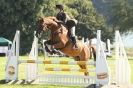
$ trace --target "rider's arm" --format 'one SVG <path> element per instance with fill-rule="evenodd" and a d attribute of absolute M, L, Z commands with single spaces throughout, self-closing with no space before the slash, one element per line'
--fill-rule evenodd
<path fill-rule="evenodd" d="M 63 24 L 64 25 L 63 21 L 58 20 L 54 19 L 55 22 L 59 24 Z"/>
<path fill-rule="evenodd" d="M 62 18 L 63 23 L 66 23 L 67 19 L 67 14 L 66 13 L 62 13 L 63 20 Z"/>

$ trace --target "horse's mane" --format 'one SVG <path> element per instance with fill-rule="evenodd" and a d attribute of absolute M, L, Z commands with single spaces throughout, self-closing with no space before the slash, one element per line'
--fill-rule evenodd
<path fill-rule="evenodd" d="M 57 20 L 57 18 L 53 16 L 49 16 L 47 17 L 43 17 L 43 19 L 52 19 Z"/>
<path fill-rule="evenodd" d="M 53 16 L 50 16 L 46 17 L 39 17 L 38 21 L 42 21 L 41 22 L 45 19 L 52 19 L 57 20 L 57 18 Z"/>

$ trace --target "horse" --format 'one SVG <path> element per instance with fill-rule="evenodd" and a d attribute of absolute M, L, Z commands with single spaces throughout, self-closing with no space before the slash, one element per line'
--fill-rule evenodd
<path fill-rule="evenodd" d="M 50 35 L 50 39 L 45 42 L 45 46 L 46 44 L 50 45 L 56 49 L 62 52 L 66 55 L 72 57 L 74 57 L 74 60 L 79 61 L 85 61 L 87 62 L 89 58 L 90 60 L 91 56 L 91 50 L 89 49 L 93 48 L 79 41 L 77 41 L 77 45 L 78 47 L 77 49 L 73 48 L 74 45 L 71 40 L 68 34 L 68 30 L 66 26 L 63 24 L 58 23 L 58 19 L 57 21 L 56 17 L 52 17 L 48 16 L 50 17 L 43 17 L 38 20 L 38 26 L 36 31 L 36 35 L 37 37 L 41 37 L 42 32 L 45 32 L 49 30 L 51 31 Z M 86 64 L 81 64 L 83 65 L 79 65 L 81 69 L 85 69 L 86 71 L 84 73 L 85 76 L 89 75 L 88 69 Z"/>

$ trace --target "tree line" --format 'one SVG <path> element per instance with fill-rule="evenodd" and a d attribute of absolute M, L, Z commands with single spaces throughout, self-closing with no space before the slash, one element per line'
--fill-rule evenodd
<path fill-rule="evenodd" d="M 93 4 L 93 0 L 0 0 L 0 36 L 2 36 L 10 40 L 13 40 L 14 35 L 16 31 L 16 30 L 20 30 L 21 36 L 20 52 L 23 54 L 25 54 L 30 51 L 32 40 L 33 42 L 33 38 L 34 32 L 36 28 L 36 24 L 39 17 L 45 16 L 56 16 L 57 12 L 59 12 L 55 9 L 55 5 L 58 4 L 63 4 L 64 6 L 65 11 L 73 18 L 77 19 L 78 20 L 78 24 L 76 28 L 76 34 L 77 36 L 81 36 L 86 38 L 95 37 L 96 35 L 96 30 L 101 29 L 99 30 L 103 30 L 102 33 L 103 42 L 104 40 L 105 42 L 107 38 L 109 38 L 113 40 L 114 35 L 113 34 L 114 30 L 118 29 L 122 32 L 124 33 L 125 32 L 132 31 L 133 15 L 133 8 L 131 4 L 131 3 L 126 0 L 111 0 L 108 4 L 111 8 L 109 12 L 110 16 L 108 17 L 106 17 L 102 14 L 98 12 Z M 45 38 L 49 35 L 47 34 L 48 33 L 44 34 L 44 38 Z M 108 1 L 110 0 L 106 0 L 104 1 Z"/>

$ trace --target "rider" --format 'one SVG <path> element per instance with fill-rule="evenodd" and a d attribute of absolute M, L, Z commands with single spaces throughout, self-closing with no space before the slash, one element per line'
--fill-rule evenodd
<path fill-rule="evenodd" d="M 57 7 L 55 8 L 59 9 L 59 11 L 56 16 L 56 17 L 58 21 L 57 23 L 63 24 L 63 25 L 67 26 L 69 35 L 71 39 L 72 43 L 73 43 L 75 48 L 78 48 L 77 45 L 75 34 L 75 27 L 77 24 L 77 20 L 73 19 L 72 19 L 64 12 L 64 8 L 63 5 L 59 4 L 55 6 Z"/>

